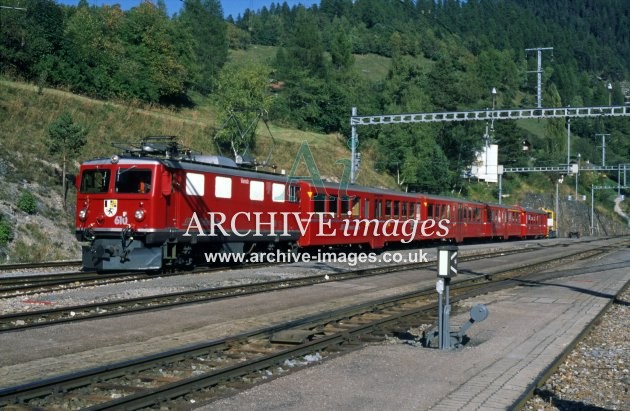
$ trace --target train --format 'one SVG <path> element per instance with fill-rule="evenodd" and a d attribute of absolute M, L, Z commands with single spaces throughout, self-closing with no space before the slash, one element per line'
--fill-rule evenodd
<path fill-rule="evenodd" d="M 226 157 L 200 155 L 181 147 L 175 137 L 158 137 L 144 138 L 139 144 L 123 148 L 123 153 L 82 162 L 76 179 L 76 237 L 82 244 L 82 261 L 84 269 L 97 271 L 140 270 L 150 271 L 193 266 L 203 262 L 208 253 L 242 254 L 280 249 L 295 252 L 326 248 L 380 250 L 393 244 L 444 241 L 459 243 L 470 240 L 502 240 L 548 237 L 547 213 L 514 205 L 501 205 L 441 196 L 327 182 L 308 177 L 295 177 L 245 167 Z"/>

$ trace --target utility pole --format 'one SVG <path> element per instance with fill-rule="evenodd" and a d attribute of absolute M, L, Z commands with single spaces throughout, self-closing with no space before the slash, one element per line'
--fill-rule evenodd
<path fill-rule="evenodd" d="M 570 172 L 571 168 L 570 162 L 571 142 L 571 130 L 570 123 L 571 125 L 571 120 L 569 117 L 567 120 L 567 172 Z"/>
<path fill-rule="evenodd" d="M 358 137 L 355 126 L 351 128 L 351 153 L 350 176 L 350 184 L 354 184 L 356 180 L 357 166 L 356 160 L 357 156 L 356 149 L 357 149 Z M 357 116 L 357 108 L 352 106 L 352 117 Z"/>
<path fill-rule="evenodd" d="M 548 50 L 553 50 L 553 47 L 540 47 L 536 48 L 529 48 L 525 49 L 526 52 L 535 51 L 537 52 L 537 71 L 528 71 L 528 73 L 537 73 L 537 108 L 542 108 L 542 71 L 543 73 L 542 64 L 542 52 Z"/>
<path fill-rule="evenodd" d="M 609 96 L 609 106 L 612 106 L 612 93 L 613 87 L 611 82 L 608 82 L 607 84 L 607 88 Z"/>
<path fill-rule="evenodd" d="M 598 134 L 594 135 L 597 137 L 601 137 L 601 141 L 602 141 L 601 145 L 602 151 L 602 166 L 605 166 L 605 155 L 606 141 L 606 137 L 610 137 L 611 134 Z"/>

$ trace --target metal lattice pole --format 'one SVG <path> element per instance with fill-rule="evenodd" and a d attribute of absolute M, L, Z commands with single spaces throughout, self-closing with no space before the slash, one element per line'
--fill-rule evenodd
<path fill-rule="evenodd" d="M 537 70 L 532 72 L 537 73 L 537 107 L 540 108 L 542 107 L 542 71 L 543 73 L 542 64 L 542 51 L 549 50 L 553 50 L 553 47 L 540 47 L 536 48 L 531 48 L 525 49 L 526 52 L 531 51 L 537 51 Z"/>

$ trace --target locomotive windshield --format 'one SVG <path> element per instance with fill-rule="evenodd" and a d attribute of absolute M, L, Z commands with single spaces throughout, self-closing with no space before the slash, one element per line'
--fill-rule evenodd
<path fill-rule="evenodd" d="M 108 191 L 110 174 L 110 170 L 99 170 L 96 169 L 92 170 L 87 170 L 83 171 L 80 188 L 80 193 L 105 193 Z"/>
<path fill-rule="evenodd" d="M 129 168 L 119 169 L 116 175 L 115 192 L 120 193 L 149 193 L 151 188 L 152 174 L 151 170 L 147 169 L 138 169 L 134 166 Z"/>

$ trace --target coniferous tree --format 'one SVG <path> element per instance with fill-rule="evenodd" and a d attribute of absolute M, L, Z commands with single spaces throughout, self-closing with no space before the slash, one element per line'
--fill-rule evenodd
<path fill-rule="evenodd" d="M 86 143 L 86 137 L 87 131 L 73 121 L 71 114 L 67 112 L 63 112 L 60 116 L 49 125 L 48 134 L 50 141 L 49 150 L 50 154 L 61 156 L 62 170 L 62 182 L 64 202 L 65 207 L 66 195 L 66 173 L 67 161 L 75 157 Z"/>
<path fill-rule="evenodd" d="M 200 78 L 197 86 L 198 90 L 205 94 L 211 93 L 214 89 L 221 69 L 227 60 L 228 49 L 227 32 L 227 24 L 223 20 L 223 10 L 218 0 L 185 0 L 180 19 L 190 30 L 195 43 L 194 49 L 197 63 L 200 70 Z"/>

